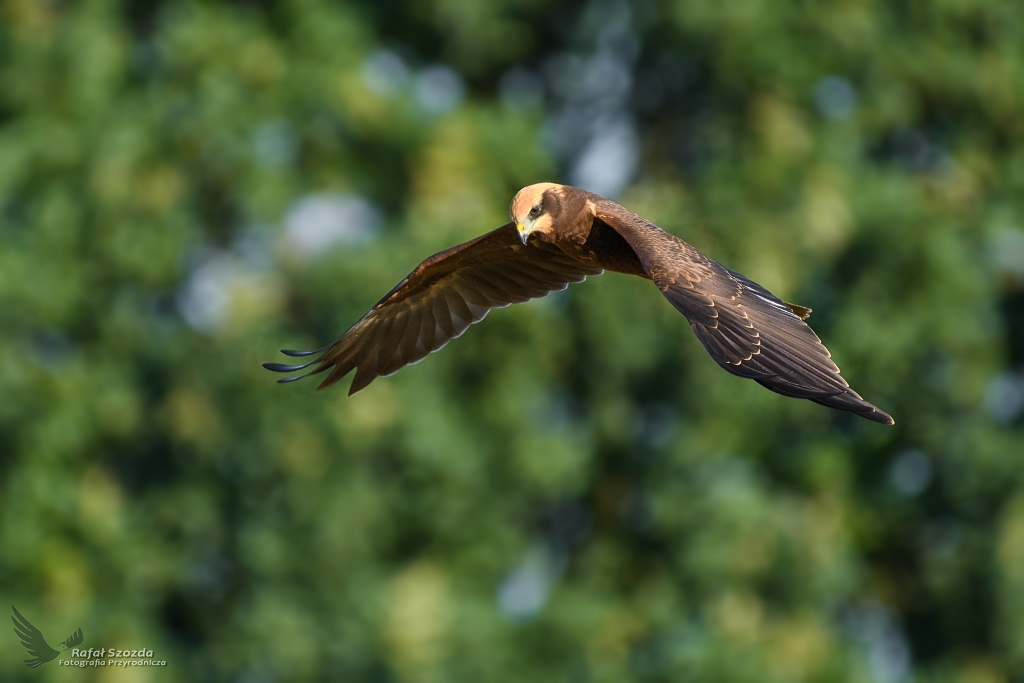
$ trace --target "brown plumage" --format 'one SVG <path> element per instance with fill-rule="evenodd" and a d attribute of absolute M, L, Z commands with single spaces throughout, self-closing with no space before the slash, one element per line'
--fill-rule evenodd
<path fill-rule="evenodd" d="M 289 356 L 323 355 L 304 365 L 263 364 L 274 372 L 295 372 L 315 365 L 308 375 L 331 370 L 319 388 L 333 384 L 355 369 L 349 394 L 357 392 L 381 375 L 387 376 L 435 351 L 485 317 L 490 310 L 542 296 L 608 270 L 652 279 L 672 305 L 683 314 L 711 357 L 729 373 L 751 379 L 775 392 L 851 412 L 884 424 L 894 424 L 891 417 L 860 397 L 841 377 L 826 348 L 804 321 L 811 309 L 783 302 L 760 285 L 704 256 L 690 245 L 616 203 L 580 189 L 548 183 L 527 186 L 514 197 L 510 210 L 511 222 L 491 232 L 426 259 L 333 344 L 314 352 L 282 351 Z M 278 380 L 285 383 L 305 377 L 301 375 Z"/>

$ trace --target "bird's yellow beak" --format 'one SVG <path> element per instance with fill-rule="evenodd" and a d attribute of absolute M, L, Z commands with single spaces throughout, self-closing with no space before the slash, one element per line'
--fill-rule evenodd
<path fill-rule="evenodd" d="M 525 226 L 521 222 L 517 222 L 516 225 L 521 241 L 525 245 L 527 242 L 528 232 Z"/>

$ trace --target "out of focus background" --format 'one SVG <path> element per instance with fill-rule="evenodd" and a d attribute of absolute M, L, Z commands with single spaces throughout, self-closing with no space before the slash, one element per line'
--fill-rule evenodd
<path fill-rule="evenodd" d="M 18 681 L 477 681 L 1024 682 L 1024 7 L 1004 0 L 878 1 L 680 0 L 250 0 L 1 0 L 0 34 L 0 607 L 16 606 L 54 645 L 81 625 L 87 647 L 150 648 L 166 669 L 30 669 L 11 627 L 0 638 L 0 678 Z M 548 298 L 498 311 L 442 351 L 349 399 L 346 384 L 315 394 L 311 381 L 279 387 L 259 363 L 282 360 L 278 348 L 315 348 L 335 338 L 425 256 L 499 226 L 518 187 L 547 179 L 571 183 L 614 198 L 787 299 L 815 309 L 810 320 L 855 389 L 896 417 L 893 429 L 775 394 L 721 371 L 650 282 L 610 273 Z"/>

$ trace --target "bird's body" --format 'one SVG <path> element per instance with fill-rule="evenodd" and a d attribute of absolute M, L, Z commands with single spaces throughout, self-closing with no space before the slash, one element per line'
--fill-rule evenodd
<path fill-rule="evenodd" d="M 264 364 L 271 371 L 290 372 L 316 365 L 310 374 L 331 370 L 321 387 L 331 385 L 356 368 L 350 394 L 363 388 L 379 375 L 388 375 L 436 350 L 486 315 L 489 310 L 537 297 L 608 270 L 652 279 L 666 298 L 688 319 L 695 334 L 717 363 L 732 374 L 752 379 L 773 391 L 855 413 L 877 422 L 892 424 L 892 418 L 861 398 L 841 377 L 826 348 L 804 321 L 810 309 L 783 302 L 758 284 L 704 256 L 690 245 L 616 203 L 580 189 L 548 183 L 526 186 L 514 198 L 509 212 L 513 221 L 476 239 L 429 257 L 333 344 L 315 352 L 284 351 L 292 357 L 324 353 L 308 365 Z"/>
<path fill-rule="evenodd" d="M 547 239 L 564 253 L 575 260 L 592 268 L 639 276 L 651 280 L 634 252 L 620 234 L 602 222 L 591 221 L 589 224 L 580 226 L 568 234 L 558 234 L 538 238 L 542 240 Z"/>

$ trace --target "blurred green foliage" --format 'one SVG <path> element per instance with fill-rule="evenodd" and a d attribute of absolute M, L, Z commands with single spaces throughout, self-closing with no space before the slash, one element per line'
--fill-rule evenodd
<path fill-rule="evenodd" d="M 236 1 L 1 0 L 0 26 L 0 605 L 16 604 L 51 640 L 82 625 L 88 646 L 151 647 L 167 669 L 28 670 L 13 632 L 0 638 L 3 680 L 306 681 L 964 681 L 1024 681 L 1024 116 L 1024 7 L 1004 0 L 795 1 L 619 0 Z M 651 283 L 610 273 L 549 298 L 496 312 L 446 349 L 349 399 L 343 387 L 315 394 L 306 383 L 279 388 L 259 366 L 282 348 L 314 348 L 334 338 L 425 256 L 502 224 L 513 191 L 537 180 L 572 180 L 589 148 L 593 172 L 620 176 L 619 201 L 787 299 L 815 308 L 811 321 L 854 387 L 897 419 L 893 429 L 780 396 L 720 371 Z M 592 147 L 601 115 L 619 123 L 618 147 Z"/>

